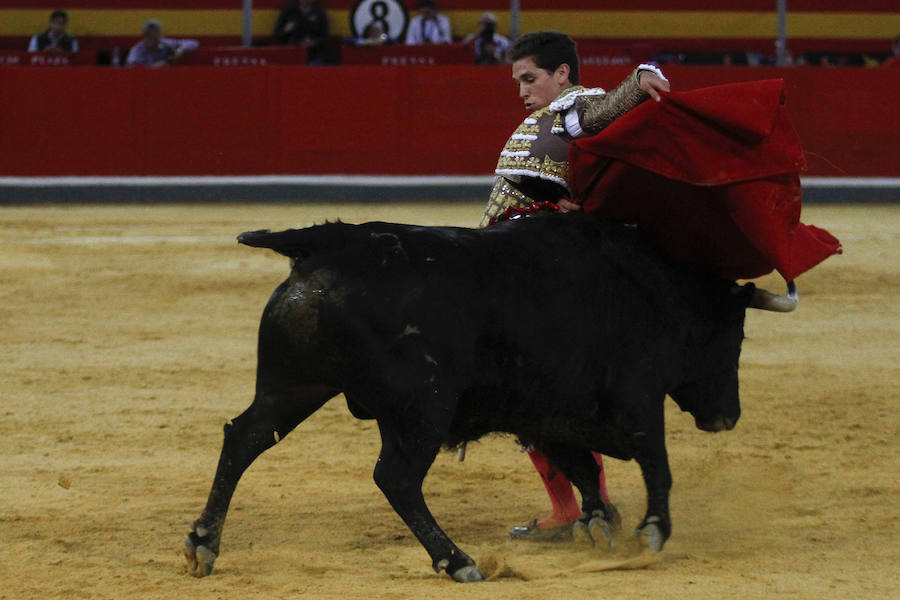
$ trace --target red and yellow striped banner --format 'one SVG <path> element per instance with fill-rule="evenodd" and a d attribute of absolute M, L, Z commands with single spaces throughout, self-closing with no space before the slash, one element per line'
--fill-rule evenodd
<path fill-rule="evenodd" d="M 520 32 L 554 28 L 576 37 L 631 39 L 756 39 L 777 37 L 777 17 L 772 0 L 760 0 L 721 2 L 713 9 L 703 0 L 619 0 L 603 2 L 600 10 L 595 0 L 529 0 L 524 2 L 520 17 Z M 242 32 L 241 2 L 234 0 L 74 0 L 63 3 L 70 15 L 70 31 L 73 35 L 112 36 L 139 35 L 140 26 L 146 19 L 157 18 L 163 22 L 166 34 L 174 36 L 240 36 Z M 834 0 L 791 0 L 787 17 L 787 31 L 790 38 L 870 39 L 891 40 L 900 32 L 900 6 L 896 0 L 859 0 L 853 3 Z M 0 36 L 30 35 L 46 28 L 49 12 L 61 4 L 55 0 L 6 0 L 0 10 Z M 509 3 L 501 0 L 445 0 L 440 3 L 453 25 L 453 34 L 460 37 L 475 30 L 478 17 L 485 8 L 494 11 L 498 18 L 500 31 L 509 31 Z M 272 32 L 282 0 L 254 0 L 252 29 L 254 36 L 266 36 Z M 356 0 L 324 0 L 320 3 L 327 9 L 333 35 L 350 34 L 349 13 Z"/>

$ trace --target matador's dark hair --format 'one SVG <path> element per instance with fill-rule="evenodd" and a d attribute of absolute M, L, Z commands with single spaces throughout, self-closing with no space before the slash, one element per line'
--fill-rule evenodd
<path fill-rule="evenodd" d="M 568 64 L 570 69 L 569 81 L 573 84 L 578 85 L 580 80 L 579 67 L 579 59 L 574 41 L 567 35 L 552 31 L 540 31 L 526 34 L 517 39 L 510 47 L 507 53 L 507 60 L 512 63 L 523 58 L 532 57 L 537 67 L 552 73 L 562 64 Z"/>

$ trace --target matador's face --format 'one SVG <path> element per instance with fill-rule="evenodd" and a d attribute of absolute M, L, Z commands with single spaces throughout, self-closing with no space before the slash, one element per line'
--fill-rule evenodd
<path fill-rule="evenodd" d="M 541 109 L 547 106 L 564 90 L 572 85 L 569 79 L 569 65 L 564 63 L 553 72 L 548 71 L 538 67 L 532 57 L 525 57 L 514 62 L 512 66 L 512 76 L 519 86 L 519 95 L 523 99 L 526 109 L 531 112 Z"/>

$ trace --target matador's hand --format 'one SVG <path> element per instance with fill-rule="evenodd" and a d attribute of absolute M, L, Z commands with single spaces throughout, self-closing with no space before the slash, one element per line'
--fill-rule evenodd
<path fill-rule="evenodd" d="M 640 71 L 640 85 L 641 89 L 650 95 L 653 100 L 659 102 L 661 98 L 659 92 L 663 91 L 667 92 L 670 91 L 670 86 L 668 81 L 660 77 L 655 73 L 651 71 Z"/>
<path fill-rule="evenodd" d="M 577 204 L 566 198 L 559 198 L 556 203 L 560 208 L 562 212 L 579 211 L 582 209 L 581 205 Z"/>

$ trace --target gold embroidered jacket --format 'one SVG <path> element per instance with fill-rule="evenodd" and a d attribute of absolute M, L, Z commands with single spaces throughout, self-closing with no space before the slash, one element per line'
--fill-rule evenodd
<path fill-rule="evenodd" d="M 615 89 L 608 93 L 600 88 L 588 89 L 578 85 L 568 88 L 547 107 L 531 113 L 513 133 L 501 152 L 495 172 L 497 176 L 481 221 L 480 226 L 486 226 L 491 218 L 498 216 L 511 206 L 525 207 L 536 201 L 555 201 L 568 195 L 568 146 L 573 138 L 597 133 L 617 118 L 650 96 L 639 87 L 639 78 L 644 65 L 638 68 Z"/>

